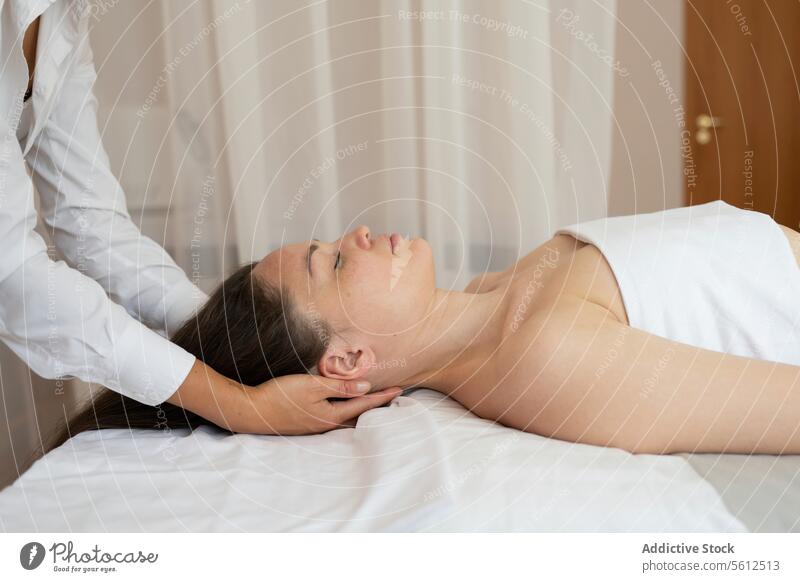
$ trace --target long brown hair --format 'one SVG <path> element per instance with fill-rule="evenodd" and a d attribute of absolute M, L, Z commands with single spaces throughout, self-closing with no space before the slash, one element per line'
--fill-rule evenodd
<path fill-rule="evenodd" d="M 292 300 L 284 290 L 265 282 L 252 273 L 255 263 L 250 263 L 237 270 L 216 289 L 202 308 L 179 328 L 171 340 L 220 373 L 247 386 L 256 386 L 275 377 L 306 372 L 316 364 L 326 349 L 330 330 L 325 322 L 315 320 L 313 324 L 300 314 Z M 73 436 L 87 430 L 113 428 L 167 429 L 190 428 L 212 424 L 198 415 L 167 402 L 154 406 L 147 405 L 104 388 L 88 406 L 68 421 L 52 445 L 57 447 Z"/>

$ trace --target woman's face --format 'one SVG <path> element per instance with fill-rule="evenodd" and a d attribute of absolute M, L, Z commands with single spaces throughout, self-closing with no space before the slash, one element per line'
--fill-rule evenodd
<path fill-rule="evenodd" d="M 301 310 L 309 317 L 325 320 L 337 333 L 346 332 L 364 336 L 394 336 L 414 328 L 422 319 L 435 290 L 434 266 L 430 246 L 423 238 L 407 240 L 397 234 L 373 236 L 365 225 L 359 227 L 330 243 L 313 240 L 285 246 L 266 256 L 253 271 L 270 283 L 286 288 Z"/>

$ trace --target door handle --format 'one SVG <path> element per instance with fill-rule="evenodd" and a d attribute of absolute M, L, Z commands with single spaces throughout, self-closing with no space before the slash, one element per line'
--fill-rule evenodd
<path fill-rule="evenodd" d="M 723 123 L 721 118 L 713 116 L 704 113 L 697 116 L 696 121 L 697 130 L 695 134 L 695 138 L 698 143 L 702 145 L 705 145 L 709 143 L 711 139 L 711 129 L 716 129 L 722 127 Z"/>

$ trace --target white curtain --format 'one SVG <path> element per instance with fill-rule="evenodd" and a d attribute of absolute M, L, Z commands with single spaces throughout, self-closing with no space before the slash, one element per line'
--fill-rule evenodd
<path fill-rule="evenodd" d="M 224 164 L 231 181 L 224 186 L 232 199 L 231 229 L 242 260 L 257 259 L 282 244 L 315 237 L 329 241 L 363 222 L 375 232 L 397 231 L 427 238 L 434 248 L 439 286 L 462 288 L 477 272 L 500 269 L 548 238 L 557 226 L 607 215 L 612 125 L 613 57 L 616 1 L 509 0 L 500 2 L 319 0 L 314 2 L 217 0 L 208 2 L 206 20 L 214 25 L 214 55 L 202 72 L 212 70 L 219 80 L 218 111 L 226 142 L 217 163 Z M 171 2 L 166 10 L 176 17 L 185 9 L 197 10 L 197 1 Z"/>

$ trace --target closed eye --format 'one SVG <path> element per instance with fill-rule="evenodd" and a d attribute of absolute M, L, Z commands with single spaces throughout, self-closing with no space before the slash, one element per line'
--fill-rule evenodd
<path fill-rule="evenodd" d="M 334 270 L 338 269 L 341 264 L 341 252 L 337 252 L 337 255 L 336 260 L 334 266 Z"/>

